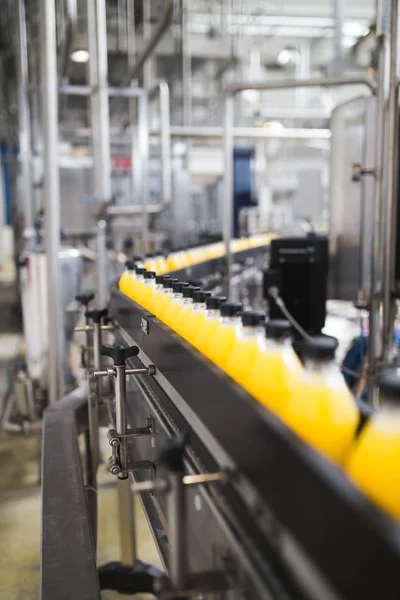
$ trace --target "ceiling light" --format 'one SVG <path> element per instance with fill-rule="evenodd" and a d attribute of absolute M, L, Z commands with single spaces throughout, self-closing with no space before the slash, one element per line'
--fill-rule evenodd
<path fill-rule="evenodd" d="M 83 49 L 78 49 L 74 51 L 73 51 L 70 56 L 71 60 L 77 63 L 84 63 L 88 62 L 89 58 L 89 53 L 87 50 Z"/>
<path fill-rule="evenodd" d="M 291 47 L 284 47 L 279 53 L 277 57 L 277 61 L 278 65 L 283 66 L 285 66 L 289 64 L 294 64 L 298 61 L 299 53 L 295 48 Z"/>

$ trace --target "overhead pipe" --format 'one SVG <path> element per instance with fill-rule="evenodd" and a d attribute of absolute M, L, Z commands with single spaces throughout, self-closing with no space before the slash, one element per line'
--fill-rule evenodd
<path fill-rule="evenodd" d="M 223 187 L 224 192 L 223 211 L 223 233 L 227 266 L 228 290 L 230 292 L 231 285 L 232 263 L 231 242 L 233 226 L 233 146 L 234 108 L 234 95 L 249 90 L 262 91 L 288 89 L 293 89 L 301 87 L 330 87 L 342 85 L 355 85 L 359 84 L 366 85 L 375 94 L 377 87 L 375 81 L 365 76 L 317 78 L 298 80 L 272 80 L 249 82 L 245 81 L 229 85 L 224 92 L 225 101 L 224 122 L 224 164 Z"/>
<path fill-rule="evenodd" d="M 175 6 L 175 0 L 167 0 L 165 4 L 164 12 L 162 17 L 155 29 L 153 34 L 147 43 L 135 64 L 128 73 L 121 86 L 123 87 L 130 85 L 132 81 L 138 77 L 142 68 L 153 52 L 154 51 L 173 21 Z"/>
<path fill-rule="evenodd" d="M 158 204 L 146 205 L 146 212 L 152 214 L 158 214 L 167 209 L 172 200 L 172 181 L 171 148 L 170 102 L 170 94 L 168 84 L 164 81 L 159 81 L 149 92 L 148 97 L 151 99 L 157 96 L 159 97 L 160 115 L 160 131 L 159 131 L 161 142 L 161 200 Z M 134 215 L 143 213 L 143 205 L 131 205 L 113 206 L 111 205 L 107 207 L 107 214 L 115 216 L 120 215 Z"/>
<path fill-rule="evenodd" d="M 62 81 L 67 78 L 69 73 L 70 58 L 78 32 L 78 23 L 77 0 L 66 0 L 65 4 L 66 8 L 66 19 L 65 32 L 61 48 L 61 64 L 60 66 L 61 76 Z"/>

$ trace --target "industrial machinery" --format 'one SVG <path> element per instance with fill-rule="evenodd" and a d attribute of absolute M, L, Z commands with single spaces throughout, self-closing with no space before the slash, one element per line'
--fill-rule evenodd
<path fill-rule="evenodd" d="M 89 368 L 90 401 L 88 411 L 85 390 L 78 390 L 46 411 L 44 423 L 42 576 L 42 599 L 61 597 L 100 598 L 100 588 L 112 588 L 124 593 L 149 592 L 160 598 L 198 597 L 267 598 L 389 598 L 397 597 L 400 550 L 398 526 L 365 499 L 336 468 L 294 436 L 286 426 L 156 318 L 114 289 L 109 304 L 114 345 L 99 345 L 102 328 L 99 319 L 106 311 L 87 313 L 98 323 L 94 340 L 95 371 Z M 95 449 L 98 442 L 95 423 L 108 424 L 109 468 L 129 499 L 130 491 L 139 495 L 166 572 L 162 573 L 140 562 L 140 546 L 133 555 L 135 529 L 125 510 L 122 531 L 123 562 L 96 567 L 95 549 L 96 529 L 94 485 L 96 461 L 87 464 L 84 488 L 76 435 L 88 427 L 87 445 Z M 115 408 L 110 419 L 100 381 L 110 379 L 115 385 Z"/>
<path fill-rule="evenodd" d="M 398 1 L 382 1 L 376 24 L 368 34 L 374 39 L 373 70 L 344 70 L 341 36 L 345 24 L 338 10 L 338 61 L 311 77 L 311 61 L 292 78 L 267 76 L 240 80 L 235 57 L 236 32 L 248 26 L 232 12 L 220 37 L 223 42 L 231 35 L 231 48 L 225 48 L 219 64 L 218 111 L 210 100 L 203 121 L 192 116 L 195 67 L 211 68 L 207 47 L 214 49 L 214 16 L 207 25 L 207 46 L 200 61 L 190 55 L 188 1 L 165 0 L 157 5 L 159 19 L 152 21 L 147 1 L 138 12 L 130 2 L 38 0 L 38 4 L 16 1 L 18 28 L 19 191 L 21 283 L 27 365 L 17 382 L 31 391 L 33 382 L 40 385 L 47 408 L 43 415 L 41 600 L 100 599 L 101 590 L 111 589 L 124 594 L 149 593 L 161 600 L 184 598 L 289 600 L 399 600 L 400 526 L 355 488 L 341 471 L 304 443 L 274 415 L 166 325 L 120 292 L 116 283 L 126 260 L 140 254 L 138 262 L 209 241 L 220 245 L 218 256 L 170 270 L 178 277 L 257 308 L 268 298 L 272 317 L 288 313 L 300 336 L 320 334 L 325 321 L 327 296 L 349 300 L 369 311 L 368 359 L 363 366 L 371 413 L 376 407 L 377 376 L 382 367 L 394 361 L 395 272 L 398 183 Z M 98 565 L 98 468 L 104 461 L 115 479 L 121 547 L 120 561 Z M 311 90 L 354 90 L 355 100 L 339 100 L 331 115 L 313 105 L 301 106 L 300 115 L 276 101 L 275 111 L 268 105 L 270 94 Z M 136 537 L 132 494 L 138 494 L 165 570 L 143 563 Z M 70 55 L 85 39 L 88 68 L 69 76 Z M 107 19 L 117 11 L 118 36 L 113 63 L 109 57 Z M 152 78 L 150 64 L 162 40 L 169 52 Z M 247 244 L 249 232 L 275 238 L 268 248 Z M 261 121 L 259 109 L 241 111 L 249 94 L 268 109 Z M 173 68 L 178 31 L 181 50 L 181 90 Z M 30 65 L 27 45 L 33 30 L 39 43 Z M 319 235 L 297 235 L 300 220 Z M 78 368 L 71 366 L 70 347 L 78 348 Z M 101 445 L 101 428 L 107 428 L 107 451 Z M 32 410 L 32 395 L 26 394 L 25 412 Z M 193 28 L 205 26 L 201 16 L 191 22 Z M 39 220 L 41 239 L 33 244 Z M 268 267 L 263 296 L 262 271 Z M 289 157 L 298 162 L 290 172 Z M 24 13 L 29 3 L 30 21 Z"/>

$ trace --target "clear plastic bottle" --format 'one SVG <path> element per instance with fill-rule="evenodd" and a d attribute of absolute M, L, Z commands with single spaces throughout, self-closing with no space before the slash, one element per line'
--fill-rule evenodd
<path fill-rule="evenodd" d="M 154 271 L 155 273 L 156 267 L 155 254 L 151 252 L 147 253 L 146 252 L 144 266 L 148 271 Z"/>
<path fill-rule="evenodd" d="M 347 462 L 345 466 L 349 476 L 361 490 L 382 508 L 396 518 L 400 520 L 400 371 L 397 367 L 383 370 L 378 378 L 380 407 L 365 426 L 351 448 Z"/>
<path fill-rule="evenodd" d="M 226 297 L 220 296 L 215 296 L 206 299 L 206 314 L 198 329 L 197 333 L 193 335 L 191 343 L 199 350 L 204 353 L 208 348 L 211 341 L 219 325 L 220 319 L 220 308 L 222 304 L 226 302 Z"/>
<path fill-rule="evenodd" d="M 146 273 L 146 269 L 143 267 L 136 267 L 135 270 L 135 278 L 130 288 L 130 298 L 136 302 L 137 300 L 138 295 L 142 286 L 144 282 L 144 274 Z"/>
<path fill-rule="evenodd" d="M 119 290 L 126 295 L 129 296 L 129 291 L 131 287 L 136 276 L 135 271 L 135 262 L 132 260 L 127 260 L 125 263 L 125 269 L 120 278 L 118 284 Z"/>
<path fill-rule="evenodd" d="M 227 302 L 220 307 L 220 320 L 219 325 L 212 339 L 208 348 L 205 352 L 206 356 L 221 368 L 225 369 L 227 365 L 234 345 L 237 339 L 238 330 L 241 325 L 241 317 L 242 305 L 239 303 Z"/>
<path fill-rule="evenodd" d="M 334 362 L 337 341 L 333 338 L 325 336 L 319 336 L 306 341 L 302 347 L 304 367 L 300 375 L 291 387 L 289 397 L 281 417 L 295 432 L 312 446 L 337 463 L 344 464 L 354 438 L 359 422 L 359 412 L 354 399 L 351 394 L 338 367 Z"/>
<path fill-rule="evenodd" d="M 176 315 L 183 304 L 184 300 L 183 295 L 183 291 L 184 287 L 188 287 L 189 284 L 184 282 L 178 282 L 173 284 L 173 298 L 163 316 L 162 319 L 165 323 L 171 327 L 174 321 Z"/>
<path fill-rule="evenodd" d="M 163 285 L 164 289 L 162 294 L 157 302 L 153 304 L 153 312 L 161 321 L 169 305 L 173 298 L 173 284 L 178 282 L 178 279 L 174 278 L 171 278 L 164 280 Z"/>
<path fill-rule="evenodd" d="M 206 302 L 207 298 L 211 297 L 211 292 L 206 292 L 198 290 L 193 293 L 193 303 L 190 311 L 186 318 L 181 330 L 181 336 L 192 343 L 201 325 L 206 317 Z"/>
<path fill-rule="evenodd" d="M 234 380 L 243 386 L 246 387 L 250 378 L 253 367 L 257 357 L 261 350 L 265 336 L 265 327 L 264 329 L 265 315 L 263 312 L 255 311 L 247 311 L 242 314 L 242 326 L 238 331 L 237 338 L 225 370 Z"/>
<path fill-rule="evenodd" d="M 154 292 L 156 287 L 155 279 L 156 275 L 154 271 L 147 271 L 144 275 L 144 282 L 137 296 L 137 303 L 147 309 L 150 299 Z"/>
<path fill-rule="evenodd" d="M 193 296 L 194 292 L 199 291 L 201 288 L 189 285 L 182 290 L 183 298 L 183 303 L 177 312 L 176 315 L 171 323 L 171 328 L 175 331 L 181 335 L 186 319 L 191 311 L 193 304 Z"/>
<path fill-rule="evenodd" d="M 164 283 L 168 281 L 171 278 L 167 275 L 157 275 L 155 279 L 156 286 L 154 292 L 149 300 L 148 305 L 148 310 L 155 314 L 155 308 L 157 304 L 163 295 L 164 289 Z"/>
<path fill-rule="evenodd" d="M 278 414 L 283 412 L 290 397 L 292 385 L 296 383 L 302 370 L 302 366 L 300 361 L 293 349 L 291 342 L 292 327 L 288 321 L 281 319 L 277 319 L 266 322 L 265 329 L 266 337 L 254 363 L 246 388 L 258 401 Z"/>

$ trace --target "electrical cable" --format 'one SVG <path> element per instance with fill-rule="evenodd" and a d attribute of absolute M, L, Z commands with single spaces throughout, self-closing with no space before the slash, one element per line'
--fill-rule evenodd
<path fill-rule="evenodd" d="M 277 287 L 274 286 L 269 288 L 268 295 L 274 300 L 276 304 L 281 310 L 284 315 L 298 332 L 302 337 L 308 341 L 312 341 L 312 336 L 310 336 L 294 318 L 289 311 L 286 306 L 282 298 L 280 297 L 279 292 Z"/>
<path fill-rule="evenodd" d="M 291 314 L 287 308 L 276 287 L 271 287 L 268 291 L 268 295 L 274 300 L 276 304 L 281 310 L 284 315 L 287 319 L 300 334 L 302 337 L 308 341 L 312 341 L 313 337 L 309 335 L 295 319 Z M 353 371 L 342 364 L 337 363 L 337 365 L 342 371 L 354 377 L 361 379 L 363 375 L 361 373 Z"/>

